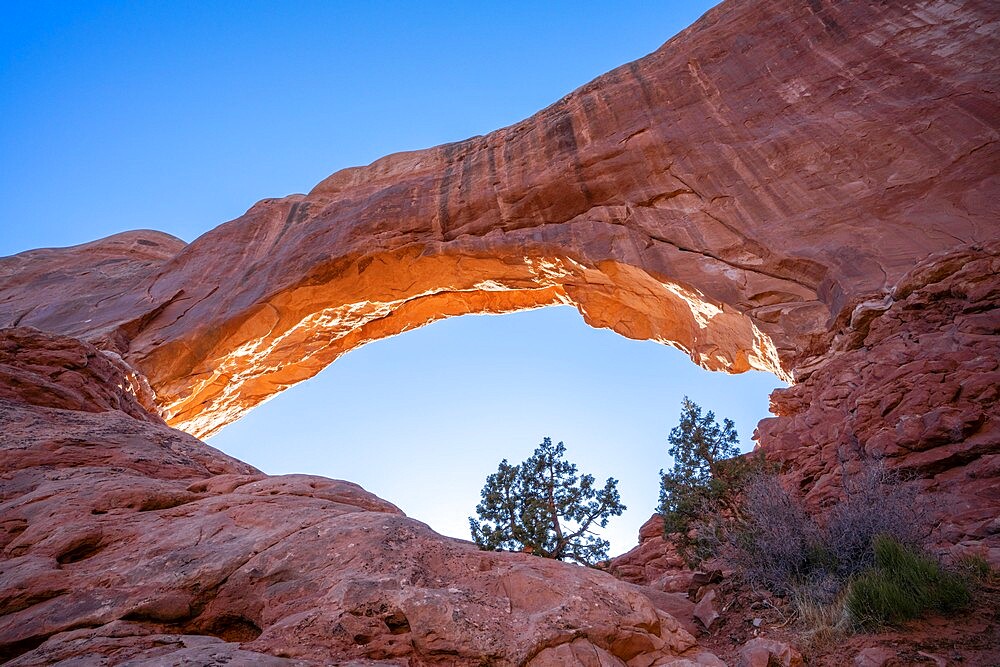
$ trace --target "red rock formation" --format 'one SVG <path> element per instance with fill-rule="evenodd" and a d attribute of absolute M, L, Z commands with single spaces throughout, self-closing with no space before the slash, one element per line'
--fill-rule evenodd
<path fill-rule="evenodd" d="M 4 350 L 15 344 L 19 353 L 4 360 L 2 370 L 63 378 L 66 359 L 76 368 L 81 353 L 96 370 L 87 381 L 87 399 L 71 406 L 61 392 L 32 390 L 0 397 L 0 659 L 15 658 L 14 665 L 48 664 L 85 655 L 137 661 L 233 661 L 244 664 L 346 664 L 353 659 L 386 660 L 385 664 L 553 665 L 566 650 L 604 656 L 604 665 L 648 665 L 681 655 L 706 665 L 718 664 L 673 617 L 658 609 L 640 590 L 605 573 L 522 554 L 482 552 L 468 542 L 443 537 L 352 483 L 304 475 L 269 477 L 154 419 L 132 414 L 142 410 L 107 370 L 117 362 L 79 341 L 22 328 L 4 332 Z"/>
<path fill-rule="evenodd" d="M 0 398 L 63 409 L 96 412 L 119 410 L 134 418 L 159 424 L 165 423 L 155 413 L 154 399 L 145 378 L 137 374 L 113 352 L 101 351 L 84 342 L 62 336 L 47 334 L 28 328 L 0 329 Z"/>
<path fill-rule="evenodd" d="M 789 464 L 795 481 L 819 506 L 834 493 L 838 464 L 881 455 L 923 476 L 923 486 L 943 499 L 937 538 L 998 558 L 997 429 L 998 197 L 997 4 L 986 0 L 839 3 L 729 0 L 652 55 L 599 78 L 522 123 L 455 144 L 394 156 L 335 174 L 304 195 L 265 201 L 188 245 L 157 232 L 131 232 L 74 248 L 37 250 L 0 260 L 0 327 L 17 327 L 0 338 L 3 551 L 0 563 L 0 643 L 24 665 L 93 653 L 122 659 L 262 662 L 368 659 L 476 664 L 669 664 L 679 652 L 695 657 L 690 636 L 644 592 L 606 575 L 516 554 L 487 554 L 437 535 L 350 483 L 307 477 L 269 478 L 160 423 L 145 407 L 192 434 L 209 434 L 358 345 L 448 316 L 573 303 L 591 324 L 677 346 L 706 368 L 735 372 L 762 367 L 798 383 L 773 397 L 779 417 L 759 428 L 763 450 Z M 647 576 L 655 558 L 645 554 L 630 577 Z"/>
<path fill-rule="evenodd" d="M 756 434 L 768 460 L 782 464 L 786 483 L 801 490 L 811 508 L 821 509 L 841 498 L 844 477 L 857 473 L 864 461 L 881 460 L 918 486 L 927 505 L 924 516 L 937 550 L 957 556 L 974 553 L 1000 565 L 1000 421 L 997 417 L 1000 373 L 1000 242 L 931 256 L 912 269 L 882 298 L 860 303 L 840 327 L 828 360 L 797 385 L 771 393 L 772 411 L 779 416 L 761 421 Z M 639 547 L 611 561 L 610 570 L 627 581 L 669 591 L 681 591 L 689 574 L 671 544 L 662 538 L 662 522 L 656 514 L 641 528 Z"/>
<path fill-rule="evenodd" d="M 162 235 L 127 235 L 70 249 L 34 251 L 0 263 L 0 325 L 21 324 L 81 337 L 115 350 L 150 379 L 166 421 L 196 435 L 210 434 L 269 396 L 314 374 L 352 347 L 441 318 L 472 312 L 502 312 L 560 302 L 575 303 L 590 324 L 678 346 L 704 367 L 735 372 L 760 367 L 790 378 L 826 357 L 832 320 L 889 286 L 930 253 L 995 238 L 998 172 L 995 37 L 996 4 L 988 0 L 826 4 L 817 2 L 724 2 L 652 55 L 604 75 L 524 122 L 463 142 L 386 157 L 366 167 L 337 172 L 307 194 L 259 202 L 242 217 L 219 227 L 166 259 L 177 242 Z"/>
<path fill-rule="evenodd" d="M 801 667 L 805 664 L 801 655 L 792 647 L 777 641 L 760 638 L 756 638 L 747 643 L 741 650 L 738 667 L 770 667 L 774 665 L 782 667 Z"/>
<path fill-rule="evenodd" d="M 914 268 L 881 299 L 858 304 L 836 341 L 829 360 L 802 383 L 772 393 L 772 409 L 779 417 L 761 421 L 757 432 L 768 459 L 785 463 L 786 473 L 816 507 L 838 498 L 843 474 L 856 472 L 861 460 L 881 459 L 915 477 L 927 502 L 927 517 L 941 548 L 953 546 L 956 554 L 973 551 L 1000 565 L 1000 421 L 997 410 L 1000 374 L 1000 242 L 929 257 Z"/>
<path fill-rule="evenodd" d="M 624 581 L 651 587 L 656 590 L 674 593 L 678 593 L 687 591 L 693 573 L 678 554 L 675 548 L 664 536 L 663 520 L 659 514 L 655 514 L 640 528 L 639 545 L 630 551 L 614 558 L 608 564 L 608 571 Z"/>

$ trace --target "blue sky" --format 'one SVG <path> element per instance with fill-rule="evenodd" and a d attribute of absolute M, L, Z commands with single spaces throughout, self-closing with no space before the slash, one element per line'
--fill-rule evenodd
<path fill-rule="evenodd" d="M 238 215 L 259 199 L 304 191 L 339 168 L 371 162 L 382 155 L 466 138 L 518 121 L 609 69 L 649 53 L 710 8 L 712 2 L 514 3 L 154 2 L 0 2 L 0 256 L 38 247 L 72 245 L 129 229 L 153 227 L 189 240 Z M 702 371 L 673 349 L 588 328 L 571 308 L 553 308 L 499 317 L 466 317 L 442 322 L 352 352 L 313 380 L 283 393 L 210 441 L 270 473 L 308 472 L 357 481 L 442 532 L 467 538 L 467 517 L 473 512 L 483 481 L 502 458 L 525 459 L 545 435 L 565 441 L 571 459 L 598 477 L 615 476 L 630 511 L 610 526 L 614 552 L 627 550 L 656 503 L 658 469 L 669 466 L 665 436 L 676 422 L 682 395 L 735 420 L 746 446 L 757 420 L 767 415 L 767 393 L 780 382 L 761 372 L 732 377 Z"/>

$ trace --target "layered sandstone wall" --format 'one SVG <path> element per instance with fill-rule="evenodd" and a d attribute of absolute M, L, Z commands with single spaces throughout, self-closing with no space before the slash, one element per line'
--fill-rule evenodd
<path fill-rule="evenodd" d="M 769 459 L 783 464 L 787 481 L 802 491 L 810 505 L 819 509 L 840 498 L 845 476 L 856 473 L 865 462 L 881 460 L 918 486 L 924 507 L 922 517 L 941 551 L 979 554 L 1000 567 L 1000 421 L 997 408 L 1000 397 L 1000 241 L 931 256 L 909 271 L 883 298 L 858 304 L 836 342 L 834 355 L 805 381 L 772 394 L 772 409 L 778 417 L 763 420 L 758 427 L 759 443 Z"/>

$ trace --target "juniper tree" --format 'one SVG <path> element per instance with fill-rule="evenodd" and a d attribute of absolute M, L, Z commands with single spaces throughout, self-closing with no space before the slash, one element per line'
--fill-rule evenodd
<path fill-rule="evenodd" d="M 704 520 L 707 513 L 718 512 L 734 482 L 744 471 L 731 460 L 740 454 L 738 436 L 733 421 L 725 419 L 720 427 L 712 410 L 703 415 L 701 407 L 685 396 L 678 426 L 674 427 L 668 436 L 669 452 L 675 463 L 669 472 L 660 471 L 661 481 L 659 512 L 663 517 L 665 534 L 674 534 L 681 552 L 691 562 L 698 561 L 696 540 L 691 540 L 687 535 L 693 525 Z"/>
<path fill-rule="evenodd" d="M 488 477 L 481 493 L 482 500 L 476 508 L 478 519 L 469 518 L 473 541 L 484 550 L 521 550 L 552 559 L 569 560 L 588 565 L 607 558 L 609 543 L 594 533 L 592 526 L 606 527 L 609 517 L 620 516 L 626 508 L 620 501 L 616 479 L 608 478 L 602 488 L 596 486 L 593 475 L 578 474 L 576 465 L 564 459 L 565 447 L 562 441 L 555 445 L 547 436 L 529 459 L 513 466 L 505 458 L 499 465 L 497 472 Z"/>

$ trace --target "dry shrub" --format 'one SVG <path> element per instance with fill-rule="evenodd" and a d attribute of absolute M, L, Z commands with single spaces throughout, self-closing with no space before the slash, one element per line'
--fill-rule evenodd
<path fill-rule="evenodd" d="M 827 651 L 853 630 L 854 625 L 846 607 L 846 595 L 842 593 L 838 595 L 829 603 L 820 603 L 811 597 L 800 593 L 793 597 L 794 608 L 799 620 L 806 629 L 800 639 L 800 646 L 807 651 Z"/>
<path fill-rule="evenodd" d="M 941 568 L 940 564 L 921 550 L 926 535 L 920 521 L 924 508 L 913 486 L 879 462 L 867 465 L 853 476 L 845 476 L 842 500 L 828 510 L 826 525 L 820 525 L 805 509 L 802 499 L 781 487 L 775 474 L 757 474 L 745 484 L 738 513 L 720 527 L 720 554 L 752 585 L 764 587 L 779 595 L 791 595 L 800 618 L 808 629 L 809 637 L 819 643 L 829 642 L 852 628 L 868 628 L 909 619 L 931 609 L 946 611 L 957 609 L 967 602 L 968 594 L 959 577 Z"/>
<path fill-rule="evenodd" d="M 877 462 L 865 466 L 853 476 L 845 476 L 842 500 L 830 509 L 826 524 L 821 526 L 805 509 L 802 499 L 784 490 L 774 474 L 758 474 L 745 485 L 739 516 L 726 528 L 722 555 L 752 583 L 781 594 L 798 593 L 818 602 L 829 603 L 838 595 L 849 578 L 873 565 L 875 556 L 872 544 L 878 535 L 886 536 L 907 547 L 919 549 L 924 536 L 920 526 L 921 505 L 912 486 L 905 484 L 900 475 Z"/>
<path fill-rule="evenodd" d="M 817 569 L 817 556 L 821 554 L 821 530 L 806 512 L 800 500 L 792 496 L 779 485 L 775 476 L 763 473 L 752 478 L 744 488 L 741 513 L 725 530 L 721 555 L 737 569 L 752 585 L 761 586 L 780 594 L 790 594 Z"/>
<path fill-rule="evenodd" d="M 918 496 L 916 486 L 911 484 L 899 472 L 887 469 L 882 462 L 865 465 L 857 474 L 844 477 L 844 499 L 831 509 L 824 531 L 824 545 L 837 557 L 837 574 L 843 579 L 873 566 L 875 559 L 874 541 L 877 536 L 885 536 L 908 548 L 919 550 L 927 536 L 920 519 L 925 509 L 924 504 Z"/>
<path fill-rule="evenodd" d="M 1000 573 L 994 570 L 984 556 L 980 554 L 968 553 L 957 559 L 954 563 L 954 567 L 956 571 L 967 578 L 975 584 L 988 585 L 992 585 L 1000 581 Z"/>

